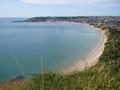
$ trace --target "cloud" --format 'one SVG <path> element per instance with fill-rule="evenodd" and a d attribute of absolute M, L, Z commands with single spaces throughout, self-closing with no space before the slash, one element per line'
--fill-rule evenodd
<path fill-rule="evenodd" d="M 22 0 L 23 2 L 35 4 L 73 4 L 86 5 L 96 5 L 94 6 L 101 5 L 120 5 L 120 1 L 118 0 Z"/>

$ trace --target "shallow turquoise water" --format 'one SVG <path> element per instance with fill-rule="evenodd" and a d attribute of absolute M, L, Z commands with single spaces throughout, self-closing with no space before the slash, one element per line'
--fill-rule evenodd
<path fill-rule="evenodd" d="M 58 71 L 63 70 L 70 67 L 72 65 L 77 62 L 84 57 L 97 46 L 100 41 L 101 36 L 101 32 L 96 30 L 95 29 L 83 24 L 70 23 L 60 22 L 54 22 L 34 23 L 12 23 L 12 21 L 18 20 L 22 20 L 19 18 L 0 18 L 0 80 L 8 80 L 18 76 L 22 74 L 21 73 L 12 55 L 15 55 L 21 66 L 27 77 L 31 74 L 37 73 L 41 72 L 41 57 L 43 61 L 44 70 L 48 71 L 50 70 L 54 72 Z"/>

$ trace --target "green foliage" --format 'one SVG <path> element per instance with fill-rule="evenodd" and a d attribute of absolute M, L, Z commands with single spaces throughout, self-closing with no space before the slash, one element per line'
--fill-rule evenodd
<path fill-rule="evenodd" d="M 73 73 L 70 75 L 64 76 L 66 75 L 57 74 L 49 72 L 50 73 L 44 73 L 44 80 L 42 80 L 42 74 L 38 75 L 30 80 L 28 82 L 26 86 L 25 88 L 24 86 L 24 90 L 84 90 L 82 89 L 89 90 L 97 90 L 99 89 L 104 90 L 108 90 L 113 89 L 118 90 L 120 89 L 119 85 L 120 87 L 120 82 L 119 82 L 120 80 L 119 75 L 115 74 L 111 74 L 111 67 L 113 66 L 107 66 L 106 64 L 100 63 L 88 70 L 82 71 L 84 72 Z M 42 82 L 44 82 L 44 85 L 42 85 Z"/>
<path fill-rule="evenodd" d="M 105 63 L 109 65 L 114 64 L 114 67 L 110 68 L 113 69 L 114 74 L 115 73 L 120 72 L 120 30 L 117 28 L 109 28 L 109 33 L 108 31 L 109 35 L 108 36 L 108 40 L 106 44 L 105 49 L 101 57 L 100 56 L 100 60 L 105 62 L 107 62 Z"/>

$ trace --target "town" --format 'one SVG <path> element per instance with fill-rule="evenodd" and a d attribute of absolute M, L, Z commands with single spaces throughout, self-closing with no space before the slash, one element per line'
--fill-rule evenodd
<path fill-rule="evenodd" d="M 119 27 L 120 25 L 120 16 L 78 16 L 74 17 L 35 17 L 27 19 L 28 20 L 14 21 L 15 22 L 58 22 L 56 21 L 65 22 L 72 22 L 81 23 L 96 24 L 97 23 L 99 25 L 103 26 L 103 25 L 107 27 L 114 27 L 112 26 L 117 27 L 115 26 Z"/>

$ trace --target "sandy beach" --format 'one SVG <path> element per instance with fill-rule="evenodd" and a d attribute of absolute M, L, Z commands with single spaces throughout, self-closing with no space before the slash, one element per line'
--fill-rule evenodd
<path fill-rule="evenodd" d="M 79 71 L 83 71 L 84 69 L 89 68 L 92 66 L 93 66 L 99 61 L 99 57 L 100 57 L 104 50 L 105 44 L 107 40 L 107 37 L 104 30 L 101 30 L 92 26 L 91 27 L 96 29 L 97 30 L 101 31 L 102 35 L 100 43 L 94 48 L 96 49 L 93 49 L 91 53 L 84 58 L 84 60 L 81 60 L 76 64 L 72 66 L 67 70 L 63 71 L 63 73 L 68 74 L 74 71 L 75 72 Z"/>

